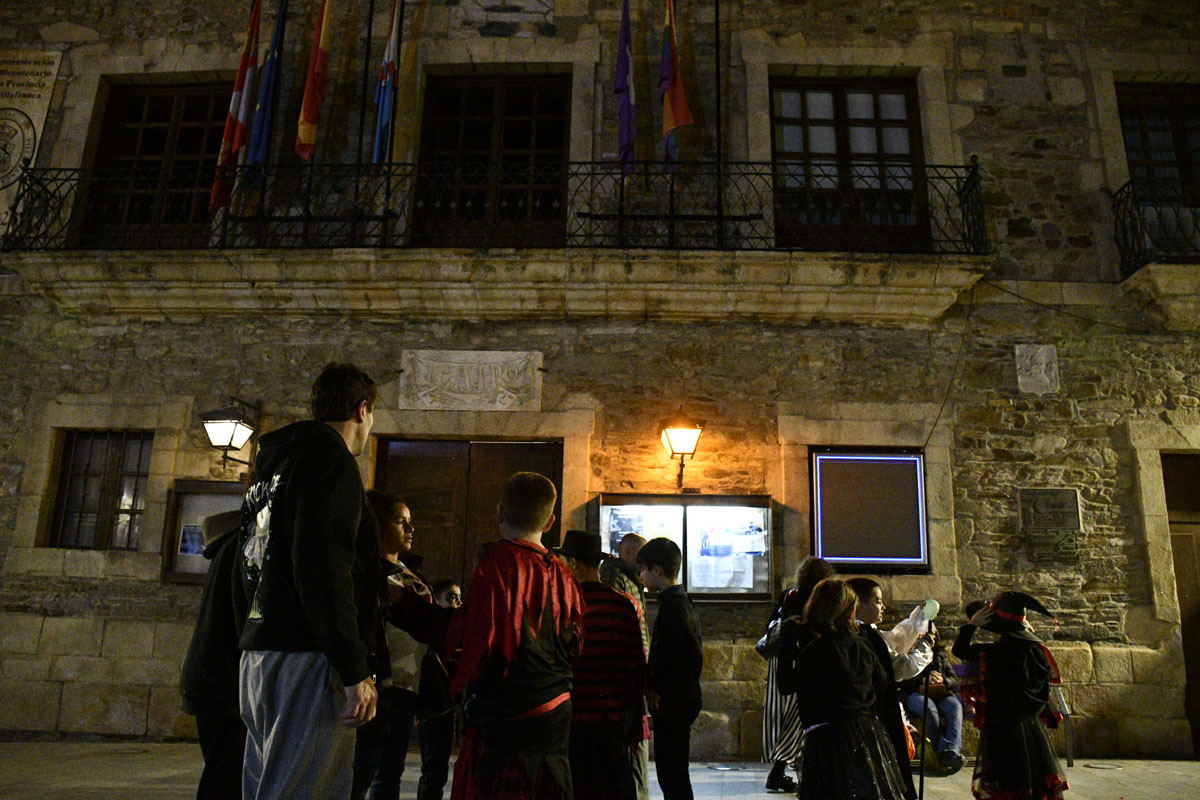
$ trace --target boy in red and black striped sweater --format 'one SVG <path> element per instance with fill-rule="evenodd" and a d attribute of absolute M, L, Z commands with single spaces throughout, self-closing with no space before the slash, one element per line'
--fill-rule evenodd
<path fill-rule="evenodd" d="M 641 637 L 639 612 L 631 597 L 600 582 L 599 565 L 602 558 L 600 535 L 568 530 L 558 551 L 581 584 L 585 608 L 583 619 L 583 648 L 573 668 L 570 758 L 575 800 L 636 800 L 635 767 L 639 743 L 644 739 L 644 694 L 646 661 Z"/>

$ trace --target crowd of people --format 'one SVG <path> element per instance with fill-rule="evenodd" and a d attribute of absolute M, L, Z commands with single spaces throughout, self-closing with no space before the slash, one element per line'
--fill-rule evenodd
<path fill-rule="evenodd" d="M 880 800 L 912 800 L 917 797 L 910 760 L 918 753 L 913 736 L 922 737 L 922 764 L 941 776 L 955 773 L 965 764 L 962 748 L 963 697 L 970 703 L 981 736 L 972 779 L 972 795 L 987 800 L 1060 800 L 1068 787 L 1045 729 L 1062 721 L 1050 704 L 1051 684 L 1059 682 L 1056 663 L 1026 617 L 1027 610 L 1051 615 L 1036 599 L 1022 592 L 1006 591 L 967 606 L 968 621 L 960 629 L 951 652 L 964 663 L 961 681 L 925 608 L 920 607 L 889 631 L 878 629 L 886 609 L 880 584 L 867 577 L 838 578 L 830 564 L 811 556 L 800 563 L 794 587 L 781 593 L 758 649 L 769 661 L 763 732 L 763 755 L 772 765 L 766 784 L 767 791 L 795 793 L 804 799 L 873 798 Z M 977 644 L 974 637 L 979 629 L 990 632 L 996 640 Z M 789 765 L 798 773 L 798 782 L 788 775 Z"/>
<path fill-rule="evenodd" d="M 548 478 L 528 471 L 511 475 L 497 499 L 497 540 L 481 548 L 466 592 L 451 579 L 431 581 L 422 573 L 411 510 L 401 496 L 364 489 L 356 460 L 369 440 L 378 388 L 372 379 L 352 364 L 329 364 L 312 386 L 312 418 L 263 435 L 241 511 L 211 517 L 204 522 L 205 555 L 211 560 L 195 630 L 180 679 L 185 711 L 194 714 L 205 764 L 196 796 L 202 799 L 397 798 L 414 728 L 421 748 L 418 800 L 442 800 L 455 739 L 462 729 L 450 800 L 648 800 L 650 741 L 663 800 L 692 800 L 688 763 L 692 727 L 702 708 L 703 649 L 697 612 L 680 582 L 682 555 L 674 541 L 626 533 L 610 557 L 596 532 L 567 531 L 559 548 L 544 547 L 541 537 L 553 527 L 557 490 Z M 1048 613 L 1032 596 L 1008 591 L 974 609 L 951 651 L 970 666 L 961 688 L 933 627 L 917 613 L 888 631 L 878 630 L 885 609 L 881 585 L 866 577 L 838 579 L 828 563 L 812 557 L 800 564 L 795 587 L 780 595 L 759 650 L 769 658 L 763 753 L 772 766 L 765 788 L 806 798 L 914 799 L 910 718 L 923 718 L 933 757 L 947 773 L 962 768 L 960 692 L 972 701 L 982 737 L 972 785 L 976 798 L 1056 800 L 1067 787 L 1041 724 L 1057 668 L 1025 619 L 1026 609 Z M 651 630 L 646 624 L 646 592 L 656 593 L 658 608 Z M 995 642 L 974 642 L 979 627 L 999 635 Z"/>

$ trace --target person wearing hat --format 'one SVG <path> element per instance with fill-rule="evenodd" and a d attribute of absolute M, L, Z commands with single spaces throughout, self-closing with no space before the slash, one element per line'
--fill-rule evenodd
<path fill-rule="evenodd" d="M 635 800 L 637 793 L 636 771 L 638 747 L 643 739 L 644 697 L 646 662 L 642 644 L 639 614 L 632 597 L 601 582 L 599 568 L 603 555 L 600 535 L 578 530 L 569 530 L 557 551 L 581 585 L 585 609 L 583 619 L 583 646 L 573 669 L 572 712 L 569 753 L 575 800 Z"/>
<path fill-rule="evenodd" d="M 1029 608 L 1044 616 L 1053 616 L 1038 600 L 1023 592 L 1005 591 L 977 611 L 960 630 L 951 652 L 962 661 L 979 666 L 979 680 L 975 724 L 982 731 L 971 788 L 975 798 L 1028 798 L 1032 800 L 1060 800 L 1068 786 L 1041 720 L 1048 708 L 1051 684 L 1059 681 L 1057 667 L 1050 652 L 1027 624 L 1026 613 Z M 999 634 L 997 641 L 986 645 L 971 642 L 977 627 Z"/>
<path fill-rule="evenodd" d="M 234 568 L 243 517 L 241 508 L 203 518 L 204 557 L 210 560 L 195 628 L 181 672 L 180 688 L 184 713 L 195 716 L 204 765 L 197 791 L 197 800 L 234 800 L 242 796 L 242 771 L 246 726 L 239 711 L 238 676 L 240 653 L 238 642 L 248 608 L 240 593 L 235 591 Z"/>

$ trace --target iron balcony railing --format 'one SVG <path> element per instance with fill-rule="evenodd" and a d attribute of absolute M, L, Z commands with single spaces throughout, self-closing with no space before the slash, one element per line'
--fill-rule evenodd
<path fill-rule="evenodd" d="M 1151 262 L 1200 262 L 1200 185 L 1177 179 L 1134 179 L 1113 194 L 1113 207 L 1115 218 L 1115 239 L 1120 253 L 1123 277 L 1127 277 Z"/>
<path fill-rule="evenodd" d="M 987 248 L 978 164 L 959 166 L 839 162 L 813 158 L 771 163 L 636 163 L 628 175 L 617 162 L 487 164 L 479 163 L 240 167 L 229 172 L 230 202 L 210 221 L 208 207 L 212 169 L 25 169 L 4 243 L 9 250 L 325 248 L 339 247 L 572 248 L 647 248 L 979 254 Z"/>

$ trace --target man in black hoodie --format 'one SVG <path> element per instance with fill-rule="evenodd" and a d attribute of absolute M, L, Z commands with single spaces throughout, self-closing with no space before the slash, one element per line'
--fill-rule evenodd
<path fill-rule="evenodd" d="M 250 606 L 240 641 L 240 709 L 247 726 L 242 795 L 248 800 L 348 797 L 350 792 L 356 728 L 374 717 L 377 694 L 369 665 L 370 640 L 377 612 L 378 533 L 374 517 L 367 501 L 355 457 L 363 452 L 372 426 L 377 387 L 372 379 L 352 364 L 329 364 L 312 385 L 312 421 L 297 422 L 263 436 L 244 507 L 248 519 L 238 565 Z"/>

